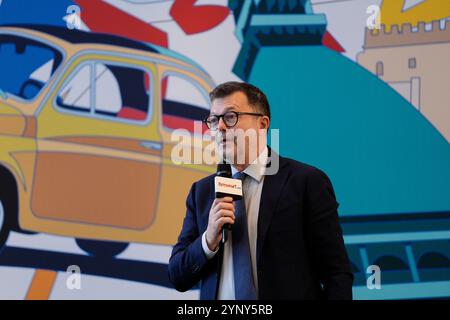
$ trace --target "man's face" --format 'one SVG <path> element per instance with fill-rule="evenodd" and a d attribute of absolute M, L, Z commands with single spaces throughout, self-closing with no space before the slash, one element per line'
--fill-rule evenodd
<path fill-rule="evenodd" d="M 269 118 L 266 116 L 246 115 L 238 115 L 238 120 L 235 126 L 228 128 L 223 118 L 220 118 L 217 130 L 212 130 L 211 133 L 214 137 L 219 151 L 224 154 L 228 162 L 234 164 L 250 164 L 266 144 L 267 129 L 269 125 Z M 238 91 L 223 98 L 217 98 L 213 100 L 211 110 L 211 115 L 222 115 L 229 111 L 249 113 L 261 113 L 258 109 L 249 105 L 246 95 L 242 92 Z"/>

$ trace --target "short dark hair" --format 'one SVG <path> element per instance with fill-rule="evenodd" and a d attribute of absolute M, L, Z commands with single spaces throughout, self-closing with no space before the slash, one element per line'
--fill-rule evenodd
<path fill-rule="evenodd" d="M 270 110 L 270 106 L 267 98 L 265 94 L 257 87 L 245 82 L 229 81 L 219 85 L 210 92 L 209 95 L 211 102 L 215 99 L 219 98 L 223 98 L 232 94 L 236 92 L 242 92 L 245 94 L 250 105 L 254 106 L 257 109 L 265 116 L 271 117 Z"/>

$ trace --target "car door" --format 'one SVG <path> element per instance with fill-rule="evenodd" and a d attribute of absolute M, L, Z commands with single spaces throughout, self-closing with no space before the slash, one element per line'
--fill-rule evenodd
<path fill-rule="evenodd" d="M 153 221 L 157 207 L 159 182 L 161 178 L 161 165 L 162 145 L 153 108 L 154 100 L 155 66 L 151 63 L 134 58 L 96 54 L 83 56 L 71 64 L 40 111 L 37 118 L 38 126 L 38 151 L 36 159 L 31 205 L 33 214 L 40 218 L 100 226 L 138 230 L 143 230 L 149 227 Z"/>
<path fill-rule="evenodd" d="M 203 155 L 208 153 L 206 148 L 212 144 L 205 126 L 201 122 L 209 113 L 209 102 L 208 93 L 212 88 L 210 79 L 195 72 L 184 68 L 166 64 L 158 64 L 160 91 L 159 97 L 161 122 L 160 129 L 163 143 L 163 171 L 160 192 L 160 206 L 159 211 L 165 216 L 161 220 L 161 230 L 164 230 L 164 235 L 158 235 L 158 242 L 169 244 L 175 242 L 181 228 L 186 210 L 185 205 L 186 196 L 193 183 L 214 172 L 216 168 L 215 159 L 213 164 L 208 164 Z"/>

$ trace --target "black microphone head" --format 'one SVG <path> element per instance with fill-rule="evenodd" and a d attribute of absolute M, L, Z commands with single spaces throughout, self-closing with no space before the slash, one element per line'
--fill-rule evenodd
<path fill-rule="evenodd" d="M 226 163 L 219 163 L 217 167 L 217 173 L 216 175 L 218 176 L 230 178 L 232 177 L 231 165 Z"/>

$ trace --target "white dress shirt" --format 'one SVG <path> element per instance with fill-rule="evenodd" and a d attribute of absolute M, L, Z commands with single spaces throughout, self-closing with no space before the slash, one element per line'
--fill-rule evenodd
<path fill-rule="evenodd" d="M 268 148 L 266 147 L 261 153 L 258 158 L 249 165 L 243 172 L 249 176 L 245 178 L 243 185 L 243 192 L 247 216 L 247 222 L 252 265 L 253 276 L 256 290 L 258 293 L 257 265 L 256 256 L 257 230 L 260 202 L 268 156 Z M 235 300 L 234 273 L 233 267 L 232 240 L 231 232 L 228 230 L 228 239 L 224 246 L 223 259 L 219 284 L 218 297 L 219 300 Z M 202 247 L 208 259 L 211 259 L 218 252 L 209 250 L 206 241 L 206 231 L 202 236 Z M 232 165 L 232 175 L 238 172 Z"/>

